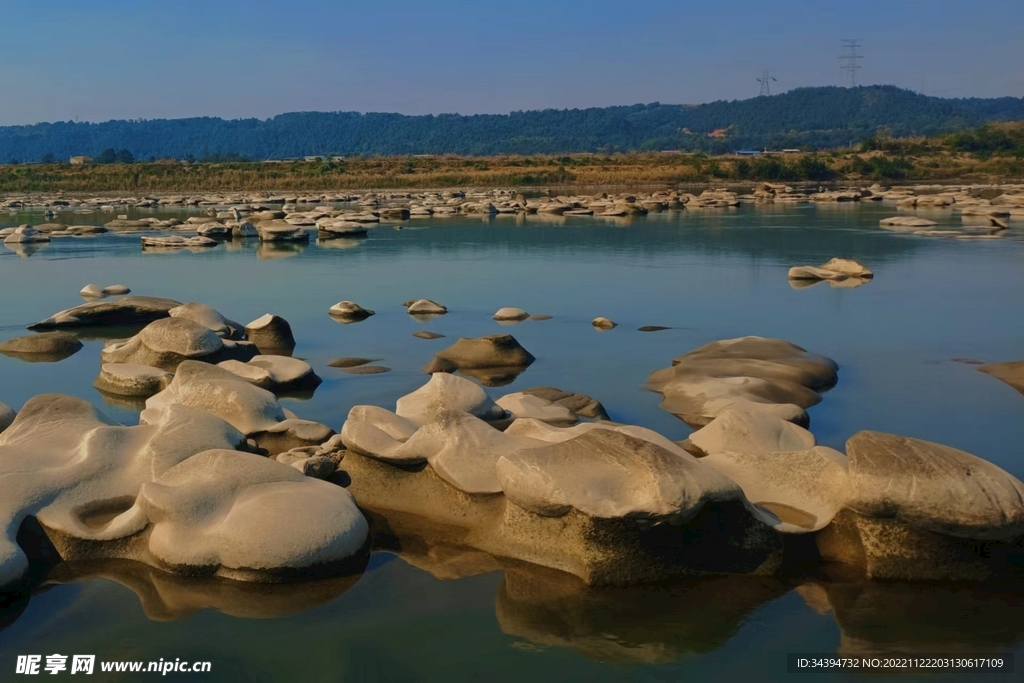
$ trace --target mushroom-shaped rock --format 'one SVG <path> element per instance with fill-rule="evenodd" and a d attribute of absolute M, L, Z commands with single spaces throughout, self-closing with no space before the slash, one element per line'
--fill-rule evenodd
<path fill-rule="evenodd" d="M 291 417 L 271 426 L 264 430 L 252 433 L 251 436 L 260 448 L 266 450 L 269 455 L 275 455 L 296 448 L 312 446 L 318 446 L 332 437 L 336 433 L 329 427 L 317 422 Z"/>
<path fill-rule="evenodd" d="M 847 441 L 850 477 L 854 493 L 848 507 L 865 516 L 891 518 L 938 534 L 969 539 L 1009 540 L 1024 534 L 1024 484 L 994 464 L 955 448 L 907 437 L 861 430 Z"/>
<path fill-rule="evenodd" d="M 239 340 L 245 340 L 245 331 L 242 325 L 226 318 L 217 311 L 208 305 L 196 302 L 190 302 L 174 308 L 168 312 L 171 317 L 188 319 L 210 329 L 218 336 L 226 339 Z"/>
<path fill-rule="evenodd" d="M 79 339 L 73 335 L 62 331 L 55 331 L 13 338 L 0 343 L 0 353 L 30 361 L 59 361 L 72 355 L 81 349 L 83 345 Z"/>
<path fill-rule="evenodd" d="M 748 454 L 752 455 L 790 451 L 803 451 L 815 447 L 815 439 L 811 432 L 797 425 L 769 414 L 732 409 L 723 411 L 709 424 L 690 435 L 689 441 L 703 453 L 712 454 L 724 452 Z"/>
<path fill-rule="evenodd" d="M 13 423 L 16 417 L 16 412 L 6 404 L 0 402 L 0 432 L 2 432 Z"/>
<path fill-rule="evenodd" d="M 46 319 L 29 326 L 29 329 L 46 329 L 125 325 L 141 324 L 168 317 L 170 310 L 182 305 L 180 302 L 168 299 L 137 296 L 130 296 L 114 301 L 89 302 L 73 308 L 61 311 Z"/>
<path fill-rule="evenodd" d="M 100 374 L 94 383 L 95 387 L 104 392 L 120 396 L 128 396 L 149 397 L 167 388 L 174 377 L 171 373 L 152 366 L 133 363 L 103 363 Z"/>
<path fill-rule="evenodd" d="M 597 317 L 592 321 L 592 325 L 596 328 L 604 330 L 612 329 L 617 326 L 617 323 L 607 318 L 603 317 Z"/>
<path fill-rule="evenodd" d="M 421 299 L 411 302 L 407 307 L 407 313 L 417 315 L 438 315 L 447 313 L 448 309 L 444 306 L 427 299 Z"/>
<path fill-rule="evenodd" d="M 496 404 L 510 413 L 515 418 L 532 418 L 551 424 L 559 426 L 567 426 L 577 423 L 576 414 L 568 408 L 536 395 L 518 392 L 509 394 L 497 399 Z"/>
<path fill-rule="evenodd" d="M 500 309 L 493 315 L 493 319 L 497 321 L 521 321 L 529 318 L 529 314 L 522 309 L 509 307 L 505 307 Z"/>
<path fill-rule="evenodd" d="M 446 373 L 435 373 L 424 386 L 409 394 L 398 399 L 396 403 L 396 414 L 418 424 L 425 424 L 434 420 L 442 412 L 451 410 L 465 412 L 487 421 L 502 420 L 507 417 L 507 413 L 490 399 L 481 387 L 470 380 Z"/>
<path fill-rule="evenodd" d="M 521 508 L 542 516 L 563 516 L 573 509 L 596 518 L 667 518 L 683 523 L 697 514 L 706 502 L 741 498 L 738 487 L 725 477 L 704 466 L 694 458 L 687 459 L 647 441 L 614 431 L 597 428 L 571 439 L 503 456 L 497 463 L 498 479 L 507 498 Z"/>
<path fill-rule="evenodd" d="M 192 457 L 167 471 L 155 482 L 142 485 L 137 505 L 153 523 L 147 546 L 152 555 L 170 567 L 191 568 L 218 567 L 217 575 L 239 579 L 250 579 L 268 575 L 293 575 L 295 570 L 310 572 L 334 569 L 361 551 L 368 535 L 368 524 L 346 489 L 302 475 L 299 470 L 256 455 L 223 450 L 208 450 Z"/>
<path fill-rule="evenodd" d="M 475 338 L 461 338 L 452 345 L 436 354 L 430 364 L 424 368 L 427 373 L 452 372 L 462 369 L 497 368 L 524 368 L 532 364 L 535 359 L 511 334 L 496 334 Z"/>
<path fill-rule="evenodd" d="M 542 398 L 569 409 L 576 415 L 593 419 L 608 420 L 608 415 L 603 405 L 595 399 L 583 394 L 564 391 L 554 387 L 533 387 L 531 388 L 523 389 L 521 393 L 536 396 Z"/>
<path fill-rule="evenodd" d="M 140 416 L 140 422 L 153 424 L 170 405 L 184 405 L 203 410 L 219 417 L 246 434 L 268 430 L 287 418 L 273 393 L 253 385 L 229 371 L 214 365 L 197 361 L 184 361 L 178 367 L 173 380 L 166 389 L 147 400 L 146 409 Z"/>
<path fill-rule="evenodd" d="M 285 356 L 267 355 L 258 355 L 247 363 L 233 360 L 221 362 L 219 366 L 228 370 L 257 386 L 278 393 L 315 389 L 323 381 L 315 374 L 309 363 L 300 359 Z"/>
<path fill-rule="evenodd" d="M 248 339 L 255 344 L 261 353 L 281 355 L 290 355 L 296 344 L 291 328 L 288 322 L 279 316 L 268 313 L 247 324 L 245 328 Z"/>
<path fill-rule="evenodd" d="M 214 363 L 229 358 L 248 359 L 254 355 L 255 349 L 248 342 L 237 342 L 223 340 L 207 327 L 185 318 L 166 318 L 149 324 L 135 336 L 126 340 L 112 340 L 102 349 L 101 356 L 104 363 L 136 363 L 173 371 L 183 360 L 202 360 Z"/>
<path fill-rule="evenodd" d="M 363 320 L 375 314 L 374 310 L 365 309 L 352 301 L 341 301 L 334 305 L 329 310 L 329 314 L 333 317 L 352 322 Z"/>
<path fill-rule="evenodd" d="M 720 451 L 700 459 L 701 463 L 716 470 L 739 485 L 750 502 L 768 511 L 779 520 L 772 526 L 784 533 L 807 533 L 817 531 L 827 526 L 850 498 L 851 486 L 847 472 L 847 459 L 845 455 L 827 447 L 815 446 L 806 450 L 757 453 L 753 451 L 741 452 Z"/>

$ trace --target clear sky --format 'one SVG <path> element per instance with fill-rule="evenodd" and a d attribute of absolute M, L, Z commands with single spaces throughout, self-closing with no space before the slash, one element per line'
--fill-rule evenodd
<path fill-rule="evenodd" d="M 838 61 L 841 38 L 863 40 L 860 83 L 892 84 L 944 97 L 1024 95 L 1024 0 L 775 0 L 601 0 L 496 2 L 381 0 L 4 0 L 0 13 L 0 125 L 74 119 L 85 121 L 206 116 L 265 118 L 283 112 L 317 110 L 394 111 L 404 113 L 501 113 L 517 110 L 643 103 L 691 103 L 756 96 L 762 70 L 771 69 L 777 91 L 808 85 L 844 84 Z"/>

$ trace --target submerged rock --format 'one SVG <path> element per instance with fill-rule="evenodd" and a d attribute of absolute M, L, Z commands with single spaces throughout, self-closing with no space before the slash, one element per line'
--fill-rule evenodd
<path fill-rule="evenodd" d="M 79 339 L 73 335 L 62 331 L 54 331 L 13 338 L 0 343 L 0 353 L 32 362 L 40 361 L 49 362 L 54 362 L 62 360 L 72 355 L 81 349 L 83 345 Z"/>
<path fill-rule="evenodd" d="M 382 374 L 390 371 L 390 367 L 375 365 L 362 365 L 358 366 L 341 368 L 344 373 L 358 375 L 365 375 Z"/>
<path fill-rule="evenodd" d="M 332 360 L 328 363 L 328 366 L 338 368 L 349 368 L 361 366 L 380 360 L 376 358 L 346 357 Z"/>
<path fill-rule="evenodd" d="M 75 328 L 80 327 L 130 325 L 146 323 L 168 317 L 171 309 L 181 306 L 180 302 L 168 299 L 137 296 L 130 296 L 114 301 L 91 302 L 61 311 L 46 319 L 29 326 L 29 329 Z"/>
<path fill-rule="evenodd" d="M 254 343 L 261 353 L 290 356 L 296 345 L 289 323 L 281 317 L 268 313 L 247 324 L 245 328 L 247 338 Z"/>
<path fill-rule="evenodd" d="M 413 336 L 418 338 L 430 340 L 444 338 L 445 335 L 424 330 L 418 330 L 413 332 Z"/>

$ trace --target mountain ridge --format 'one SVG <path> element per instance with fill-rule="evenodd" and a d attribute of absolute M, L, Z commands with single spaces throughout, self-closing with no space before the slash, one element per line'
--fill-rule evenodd
<path fill-rule="evenodd" d="M 881 132 L 896 137 L 952 133 L 996 121 L 1024 119 L 1024 98 L 937 98 L 890 86 L 863 86 L 855 88 L 823 87 L 799 88 L 775 95 L 744 100 L 722 100 L 696 105 L 654 103 L 578 109 L 550 109 L 474 115 L 446 114 L 412 115 L 371 112 L 289 112 L 265 119 L 202 117 L 178 119 L 114 120 L 98 123 L 55 122 L 0 127 L 0 160 L 38 161 L 50 154 L 61 160 L 77 154 L 95 156 L 107 148 L 128 149 L 137 159 L 203 157 L 229 155 L 261 160 L 320 155 L 401 155 L 434 154 L 486 155 L 678 150 L 722 153 L 745 148 L 795 148 L 822 149 L 844 146 Z"/>

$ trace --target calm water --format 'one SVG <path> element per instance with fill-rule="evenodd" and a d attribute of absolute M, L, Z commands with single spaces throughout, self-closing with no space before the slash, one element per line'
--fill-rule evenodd
<path fill-rule="evenodd" d="M 427 380 L 420 368 L 456 337 L 509 331 L 539 360 L 509 386 L 487 389 L 494 397 L 521 387 L 550 385 L 590 394 L 604 403 L 613 419 L 654 428 L 676 440 L 690 429 L 657 407 L 659 396 L 640 389 L 648 373 L 708 341 L 750 334 L 781 337 L 840 362 L 840 382 L 810 414 L 818 441 L 839 448 L 859 429 L 875 429 L 942 442 L 978 454 L 1024 479 L 1024 395 L 954 358 L 993 362 L 1024 359 L 1024 223 L 1006 239 L 971 242 L 903 236 L 876 227 L 892 208 L 867 204 L 775 207 L 654 214 L 631 222 L 611 223 L 589 218 L 518 220 L 512 217 L 410 221 L 403 230 L 377 228 L 363 241 L 276 250 L 253 241 L 229 243 L 200 253 L 141 253 L 138 234 L 56 239 L 28 256 L 0 247 L 0 340 L 25 333 L 23 326 L 83 301 L 76 294 L 85 283 L 127 284 L 135 293 L 206 302 L 242 324 L 270 311 L 289 319 L 299 344 L 294 354 L 308 360 L 325 380 L 311 399 L 286 404 L 299 415 L 339 427 L 352 404 L 387 405 Z M 391 549 L 383 543 L 362 575 L 316 584 L 269 589 L 184 581 L 135 565 L 59 568 L 49 585 L 0 614 L 0 679 L 6 680 L 17 654 L 92 653 L 103 659 L 212 660 L 214 673 L 195 680 L 256 681 L 598 681 L 783 680 L 786 652 L 856 652 L 880 647 L 934 654 L 956 650 L 1016 652 L 1024 669 L 1024 589 L 720 579 L 625 590 L 586 591 L 560 575 L 471 556 L 447 562 L 423 549 Z M 89 339 L 81 352 L 59 363 L 27 363 L 0 355 L 0 400 L 16 407 L 38 392 L 63 392 L 86 398 L 126 424 L 138 420 L 131 405 L 108 405 L 93 387 L 102 341 Z M 821 263 L 834 256 L 856 258 L 875 270 L 876 280 L 858 289 L 791 289 L 785 276 L 789 266 Z M 368 356 L 393 369 L 388 374 L 353 376 L 325 366 L 337 356 Z M 346 298 L 378 312 L 362 324 L 340 325 L 327 316 L 327 308 Z M 425 324 L 410 319 L 399 302 L 422 297 L 442 302 L 452 312 Z M 502 305 L 555 316 L 504 328 L 489 318 Z M 614 319 L 620 327 L 599 333 L 588 322 L 597 315 Z M 854 674 L 800 674 L 798 680 L 849 680 Z M 417 328 L 448 335 L 432 342 L 412 337 Z M 12 224 L 43 219 L 23 214 L 0 218 Z M 673 327 L 657 333 L 636 332 L 642 324 Z M 98 214 L 76 217 L 77 224 L 110 220 Z M 926 680 L 967 680 L 971 677 L 939 674 Z"/>

